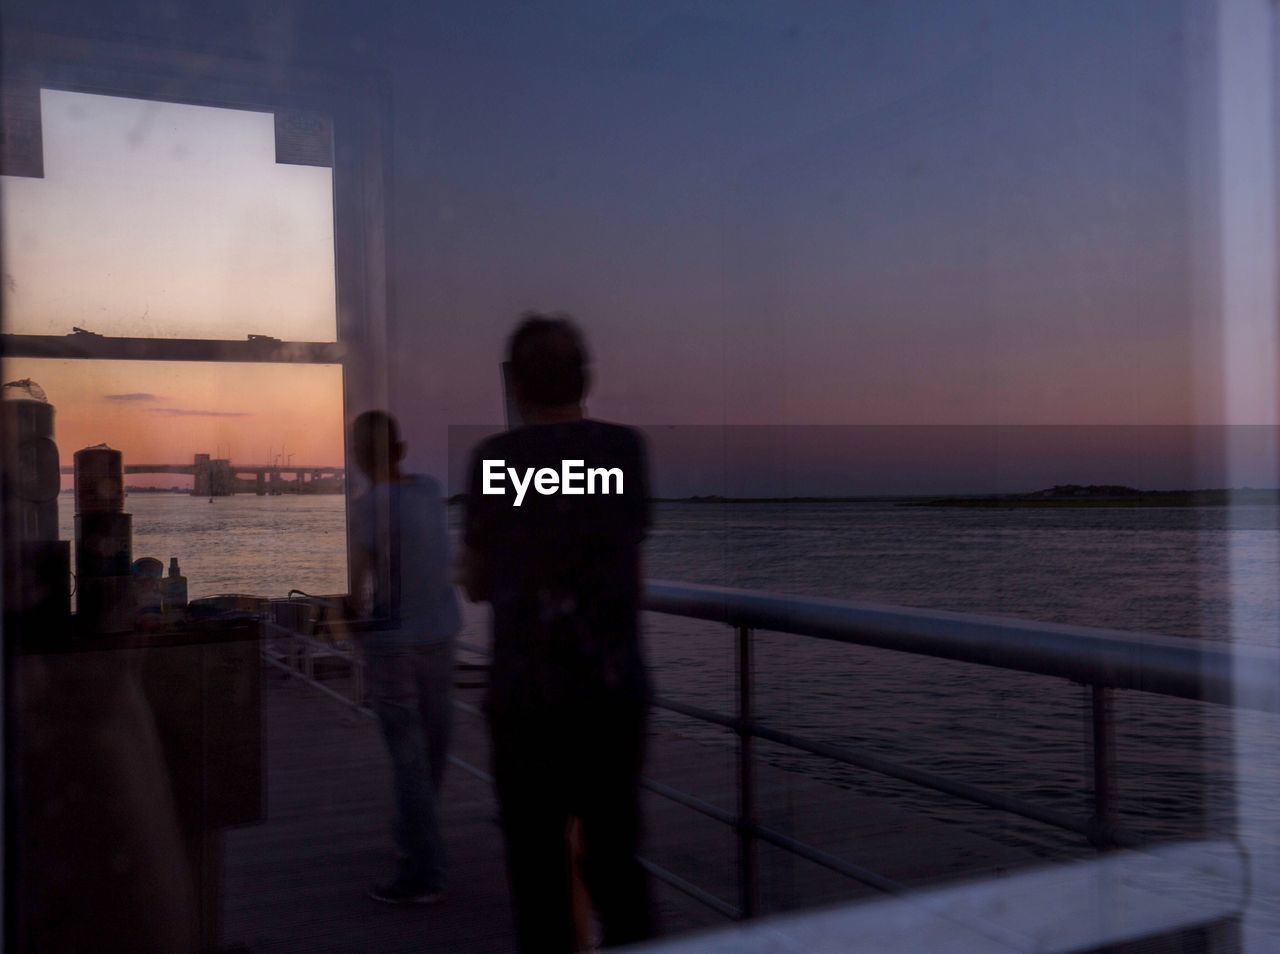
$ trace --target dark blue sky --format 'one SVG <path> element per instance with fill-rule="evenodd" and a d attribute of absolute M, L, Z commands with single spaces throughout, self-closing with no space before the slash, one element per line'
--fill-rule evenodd
<path fill-rule="evenodd" d="M 429 201 L 400 210 L 429 249 L 411 283 L 423 315 L 405 316 L 424 346 L 448 353 L 436 396 L 452 420 L 494 416 L 499 406 L 491 374 L 476 388 L 457 376 L 494 360 L 513 314 L 526 307 L 564 308 L 580 316 L 596 343 L 601 375 L 593 410 L 622 418 L 681 423 L 1170 423 L 1194 420 L 1188 291 L 1187 44 L 1180 6 L 1166 3 L 842 4 L 659 4 L 618 16 L 616 6 L 504 6 L 505 14 L 445 13 L 427 23 L 434 40 L 419 69 L 397 86 L 396 102 L 423 120 L 403 125 L 397 156 Z"/>
<path fill-rule="evenodd" d="M 444 470 L 448 426 L 501 420 L 498 362 L 514 317 L 527 308 L 567 310 L 579 318 L 596 350 L 597 386 L 589 405 L 597 415 L 649 425 L 1210 424 L 1220 421 L 1220 354 L 1206 347 L 1194 286 L 1206 222 L 1202 208 L 1206 67 L 1203 5 L 1192 0 L 941 0 L 793 2 L 467 2 L 359 4 L 346 0 L 271 5 L 128 2 L 101 8 L 77 2 L 8 0 L 31 19 L 56 21 L 66 8 L 101 20 L 103 29 L 181 35 L 185 44 L 293 62 L 350 62 L 382 70 L 392 105 L 387 164 L 389 273 L 393 307 L 392 407 L 405 419 L 414 466 Z M 837 458 L 796 446 L 795 473 L 829 473 Z M 1178 481 L 1174 470 L 1151 475 L 1153 486 Z M 1083 470 L 1060 481 L 1102 479 Z"/>

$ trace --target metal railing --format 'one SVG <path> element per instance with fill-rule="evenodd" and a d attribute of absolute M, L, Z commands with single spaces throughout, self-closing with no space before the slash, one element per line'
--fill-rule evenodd
<path fill-rule="evenodd" d="M 1082 836 L 1096 849 L 1138 846 L 1139 838 L 1119 826 L 1113 793 L 1111 692 L 1124 690 L 1280 712 L 1280 657 L 1275 652 L 1226 647 L 1201 640 L 1044 623 L 1001 617 L 928 610 L 651 580 L 646 585 L 643 608 L 650 612 L 721 623 L 733 628 L 736 652 L 736 713 L 720 713 L 658 695 L 655 707 L 729 730 L 736 736 L 737 804 L 732 812 L 671 786 L 646 778 L 641 783 L 647 790 L 734 828 L 737 836 L 737 904 L 728 902 L 649 860 L 642 862 L 652 875 L 733 920 L 751 917 L 759 912 L 759 842 L 767 843 L 885 893 L 897 893 L 903 884 L 760 823 L 757 810 L 754 741 L 758 739 L 889 777 Z M 1086 686 L 1090 694 L 1091 814 L 1083 818 L 850 747 L 812 739 L 757 722 L 753 706 L 754 635 L 757 630 L 789 634 L 1060 678 Z M 309 679 L 345 703 L 359 706 L 361 699 L 345 697 L 315 680 L 307 657 L 301 664 L 268 652 L 269 662 Z M 487 780 L 484 770 L 451 756 L 453 765 Z M 359 692 L 359 659 L 348 655 L 353 667 L 353 684 Z M 478 716 L 479 708 L 456 699 L 457 706 Z M 324 643 L 325 653 L 342 652 Z"/>
<path fill-rule="evenodd" d="M 898 892 L 902 884 L 761 824 L 756 813 L 752 743 L 756 738 L 913 784 L 1083 836 L 1094 848 L 1136 847 L 1140 839 L 1119 827 L 1114 797 L 1111 692 L 1127 690 L 1270 711 L 1280 711 L 1280 655 L 1265 650 L 1231 649 L 1201 640 L 1027 621 L 1012 618 L 919 609 L 663 581 L 648 581 L 644 607 L 647 611 L 721 623 L 733 628 L 737 651 L 737 712 L 731 716 L 658 696 L 654 706 L 731 730 L 737 736 L 738 806 L 734 815 L 664 785 L 646 782 L 648 789 L 733 826 L 738 836 L 738 903 L 736 909 L 716 908 L 735 917 L 750 917 L 758 911 L 757 842 L 763 841 L 883 892 Z M 1086 819 L 849 747 L 807 738 L 756 722 L 752 705 L 753 635 L 758 629 L 1060 678 L 1084 685 L 1090 693 L 1091 813 Z"/>
<path fill-rule="evenodd" d="M 1248 857 L 1231 842 L 1198 841 L 1156 846 L 1140 852 L 1122 852 L 1057 865 L 1029 867 L 997 877 L 930 887 L 910 894 L 735 923 L 717 930 L 661 939 L 628 950 L 653 954 L 871 954 L 926 951 L 932 954 L 1077 954 L 1083 951 L 1107 952 L 1134 951 L 1129 942 L 1141 942 L 1141 950 L 1242 950 L 1235 926 L 1249 903 Z"/>

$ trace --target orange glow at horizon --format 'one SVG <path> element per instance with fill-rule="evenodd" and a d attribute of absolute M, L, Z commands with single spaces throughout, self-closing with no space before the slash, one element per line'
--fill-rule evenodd
<path fill-rule="evenodd" d="M 44 89 L 41 94 L 45 163 L 44 178 L 3 177 L 4 331 L 62 335 L 78 324 L 107 335 L 240 339 L 262 332 L 288 340 L 335 339 L 332 169 L 276 163 L 273 114 Z M 234 464 L 290 463 L 301 467 L 343 466 L 343 392 L 341 367 L 310 365 L 12 359 L 3 361 L 4 381 L 30 377 L 42 387 L 55 408 L 55 438 L 64 467 L 80 448 L 104 443 L 121 450 L 128 464 L 189 464 L 198 452 L 231 459 Z M 186 483 L 189 477 L 130 474 L 129 483 L 157 486 Z"/>
<path fill-rule="evenodd" d="M 74 452 L 102 442 L 122 451 L 125 464 L 188 464 L 198 452 L 230 458 L 234 464 L 263 464 L 280 454 L 281 462 L 301 466 L 342 466 L 344 461 L 342 375 L 340 366 L 171 362 L 10 359 L 3 362 L 4 381 L 30 378 L 41 386 L 56 410 L 54 436 L 63 466 L 70 465 Z M 167 474 L 150 479 L 131 475 L 130 483 L 168 486 L 182 479 Z"/>

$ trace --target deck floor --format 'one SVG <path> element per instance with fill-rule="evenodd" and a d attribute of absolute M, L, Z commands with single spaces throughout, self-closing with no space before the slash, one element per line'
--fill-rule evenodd
<path fill-rule="evenodd" d="M 221 947 L 241 951 L 511 951 L 514 943 L 495 805 L 487 783 L 451 766 L 443 797 L 444 824 L 450 856 L 450 889 L 439 906 L 389 907 L 366 898 L 366 887 L 388 876 L 394 857 L 389 835 L 390 785 L 387 761 L 373 720 L 276 669 L 265 673 L 266 816 L 263 821 L 226 832 L 222 838 Z M 910 885 L 1004 870 L 1034 861 L 1030 853 L 902 810 L 892 803 L 762 764 L 758 768 L 759 801 L 764 822 L 853 862 Z M 736 891 L 735 840 L 728 828 L 664 798 L 646 795 L 647 857 L 731 903 Z M 652 738 L 648 775 L 729 810 L 735 805 L 733 749 L 695 742 L 668 729 Z M 875 894 L 872 890 L 765 845 L 760 850 L 762 907 L 774 911 Z M 654 893 L 660 930 L 667 935 L 725 923 L 722 916 L 659 882 Z M 453 748 L 456 756 L 481 767 L 487 763 L 483 729 L 477 716 L 459 712 Z"/>

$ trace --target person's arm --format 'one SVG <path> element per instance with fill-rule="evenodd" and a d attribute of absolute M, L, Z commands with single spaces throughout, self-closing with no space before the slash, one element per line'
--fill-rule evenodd
<path fill-rule="evenodd" d="M 356 543 L 351 549 L 352 567 L 351 577 L 352 583 L 352 591 L 349 598 L 349 605 L 354 614 L 361 617 L 368 616 L 372 611 L 368 597 L 374 566 L 368 549 Z"/>
<path fill-rule="evenodd" d="M 648 463 L 648 455 L 646 442 L 640 431 L 635 431 L 636 447 L 636 465 L 638 498 L 636 502 L 638 513 L 638 533 L 639 539 L 637 545 L 640 549 L 636 561 L 638 591 L 643 599 L 645 581 L 643 543 L 651 526 L 652 516 L 650 479 Z"/>
<path fill-rule="evenodd" d="M 358 618 L 368 617 L 372 612 L 372 601 L 370 597 L 374 584 L 376 569 L 376 535 L 374 531 L 371 501 L 364 496 L 353 501 L 351 509 L 350 526 L 351 592 L 348 599 L 348 610 L 351 615 Z"/>
<path fill-rule="evenodd" d="M 487 561 L 485 555 L 488 533 L 482 498 L 480 494 L 480 454 L 478 450 L 472 459 L 464 514 L 463 533 L 463 543 L 460 548 L 456 565 L 455 579 L 471 602 L 481 602 L 489 598 Z"/>
<path fill-rule="evenodd" d="M 423 478 L 427 482 L 425 525 L 425 561 L 423 566 L 410 568 L 414 575 L 421 578 L 433 590 L 450 584 L 450 546 L 448 528 L 447 504 L 437 483 L 432 478 Z"/>
<path fill-rule="evenodd" d="M 481 602 L 488 599 L 488 591 L 486 581 L 486 570 L 484 558 L 476 551 L 464 544 L 460 549 L 455 569 L 455 579 L 471 602 Z"/>

